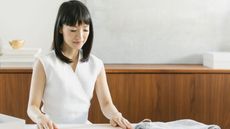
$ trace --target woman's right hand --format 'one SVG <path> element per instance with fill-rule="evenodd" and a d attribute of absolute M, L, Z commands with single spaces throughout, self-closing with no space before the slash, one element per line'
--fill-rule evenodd
<path fill-rule="evenodd" d="M 58 128 L 55 123 L 50 120 L 47 116 L 43 115 L 39 117 L 36 123 L 37 123 L 38 129 L 58 129 Z"/>

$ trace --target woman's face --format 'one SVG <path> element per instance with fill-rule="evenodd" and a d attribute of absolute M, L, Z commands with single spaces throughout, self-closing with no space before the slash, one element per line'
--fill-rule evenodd
<path fill-rule="evenodd" d="M 78 23 L 74 26 L 63 25 L 63 26 L 60 31 L 60 33 L 64 34 L 63 35 L 64 43 L 65 46 L 71 49 L 76 49 L 80 50 L 84 44 L 87 40 L 89 35 L 89 25 L 88 25 L 84 23 L 83 23 L 79 25 Z"/>

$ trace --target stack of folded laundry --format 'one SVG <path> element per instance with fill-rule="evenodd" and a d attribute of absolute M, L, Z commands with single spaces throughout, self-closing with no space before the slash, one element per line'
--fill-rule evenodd
<path fill-rule="evenodd" d="M 32 67 L 34 61 L 36 57 L 40 55 L 41 51 L 41 49 L 39 48 L 24 48 L 22 49 L 6 49 L 4 50 L 3 48 L 0 58 L 0 67 Z"/>
<path fill-rule="evenodd" d="M 173 121 L 167 122 L 151 122 L 151 120 L 146 120 L 146 119 L 136 125 L 135 128 L 136 129 L 222 129 L 217 125 L 208 125 L 198 122 L 194 120 L 189 119 L 185 119 Z"/>

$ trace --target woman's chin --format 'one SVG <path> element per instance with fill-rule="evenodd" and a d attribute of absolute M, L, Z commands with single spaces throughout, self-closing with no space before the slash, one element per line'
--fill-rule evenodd
<path fill-rule="evenodd" d="M 73 45 L 72 48 L 75 49 L 81 49 L 83 45 Z"/>

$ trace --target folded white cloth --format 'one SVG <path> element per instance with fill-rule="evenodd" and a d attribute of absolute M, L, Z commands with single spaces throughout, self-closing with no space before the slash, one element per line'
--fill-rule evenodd
<path fill-rule="evenodd" d="M 179 120 L 167 122 L 159 122 L 143 121 L 139 123 L 135 126 L 135 129 L 222 129 L 217 125 L 208 125 L 198 122 L 194 120 L 188 119 L 181 119 L 183 120 Z"/>

